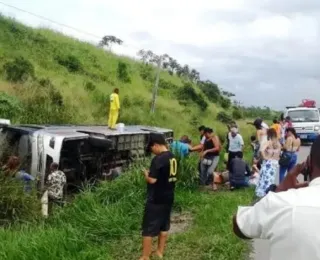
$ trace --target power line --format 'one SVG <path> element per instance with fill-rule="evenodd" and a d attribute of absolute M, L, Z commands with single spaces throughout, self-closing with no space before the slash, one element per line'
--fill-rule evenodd
<path fill-rule="evenodd" d="M 89 35 L 100 40 L 101 40 L 102 37 L 96 35 L 82 30 L 69 25 L 58 22 L 46 17 L 39 15 L 23 9 L 7 4 L 0 1 L 0 4 L 17 10 L 28 14 L 38 18 L 41 19 L 45 20 L 52 23 L 74 30 L 83 34 Z"/>
<path fill-rule="evenodd" d="M 30 15 L 38 18 L 60 26 L 68 28 L 83 34 L 88 35 L 97 39 L 101 40 L 102 38 L 102 37 L 91 33 L 77 28 L 63 23 L 58 22 L 49 18 L 34 13 L 23 9 L 0 1 L 0 4 L 22 12 L 26 13 Z M 130 47 L 130 46 L 135 48 L 140 49 L 140 47 L 135 45 L 129 45 L 125 43 L 123 43 L 122 46 Z"/>

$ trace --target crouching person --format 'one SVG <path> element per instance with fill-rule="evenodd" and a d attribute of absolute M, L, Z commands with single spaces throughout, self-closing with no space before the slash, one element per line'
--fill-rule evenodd
<path fill-rule="evenodd" d="M 230 188 L 231 190 L 249 186 L 248 180 L 251 175 L 251 171 L 247 163 L 242 159 L 242 154 L 241 156 L 237 156 L 231 161 L 230 166 L 229 178 L 230 180 Z"/>
<path fill-rule="evenodd" d="M 160 258 L 163 258 L 164 251 L 169 229 L 170 229 L 170 218 L 174 197 L 175 183 L 177 180 L 176 176 L 177 170 L 177 162 L 172 153 L 167 149 L 166 142 L 162 134 L 151 134 L 148 147 L 155 156 L 151 163 L 150 169 L 143 172 L 147 183 L 147 198 L 142 226 L 143 246 L 143 254 L 140 260 L 149 260 L 152 248 L 152 237 L 158 237 L 158 248 L 155 254 Z"/>

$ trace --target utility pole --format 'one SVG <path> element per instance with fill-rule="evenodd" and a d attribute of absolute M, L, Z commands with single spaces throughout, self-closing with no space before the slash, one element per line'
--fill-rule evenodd
<path fill-rule="evenodd" d="M 151 109 L 151 113 L 154 113 L 155 111 L 155 106 L 156 100 L 158 89 L 159 79 L 161 68 L 162 58 L 162 54 L 159 58 L 158 62 L 157 73 L 154 87 L 152 93 L 152 100 Z"/>

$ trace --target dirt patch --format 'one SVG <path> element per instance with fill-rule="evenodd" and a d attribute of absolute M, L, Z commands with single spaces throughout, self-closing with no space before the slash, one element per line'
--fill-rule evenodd
<path fill-rule="evenodd" d="M 191 225 L 193 220 L 191 213 L 187 212 L 182 212 L 184 213 L 173 213 L 171 217 L 171 227 L 169 233 L 172 234 L 182 233 L 188 230 L 188 229 Z"/>

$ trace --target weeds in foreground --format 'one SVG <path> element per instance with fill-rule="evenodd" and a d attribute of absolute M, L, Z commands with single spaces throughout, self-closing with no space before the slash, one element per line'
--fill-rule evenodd
<path fill-rule="evenodd" d="M 74 259 L 81 260 L 114 259 L 137 259 L 140 253 L 140 228 L 144 206 L 146 186 L 141 170 L 149 164 L 147 162 L 141 165 L 132 166 L 128 171 L 113 182 L 106 182 L 93 189 L 95 191 L 87 190 L 77 196 L 72 204 L 60 209 L 48 220 L 34 223 L 14 225 L 9 228 L 0 230 L 0 259 L 12 259 L 37 260 L 44 259 L 61 260 Z M 201 193 L 192 188 L 198 179 L 189 178 L 195 182 L 181 182 L 176 191 L 176 200 L 174 210 L 180 212 L 189 212 L 193 218 L 193 222 L 191 226 L 186 232 L 173 235 L 169 238 L 166 259 L 239 259 L 247 253 L 248 248 L 246 244 L 234 237 L 231 228 L 231 217 L 239 204 L 247 204 L 253 195 L 250 190 L 235 192 Z M 192 160 L 180 162 L 180 169 L 178 176 L 187 179 L 188 174 L 193 174 L 190 170 Z"/>

